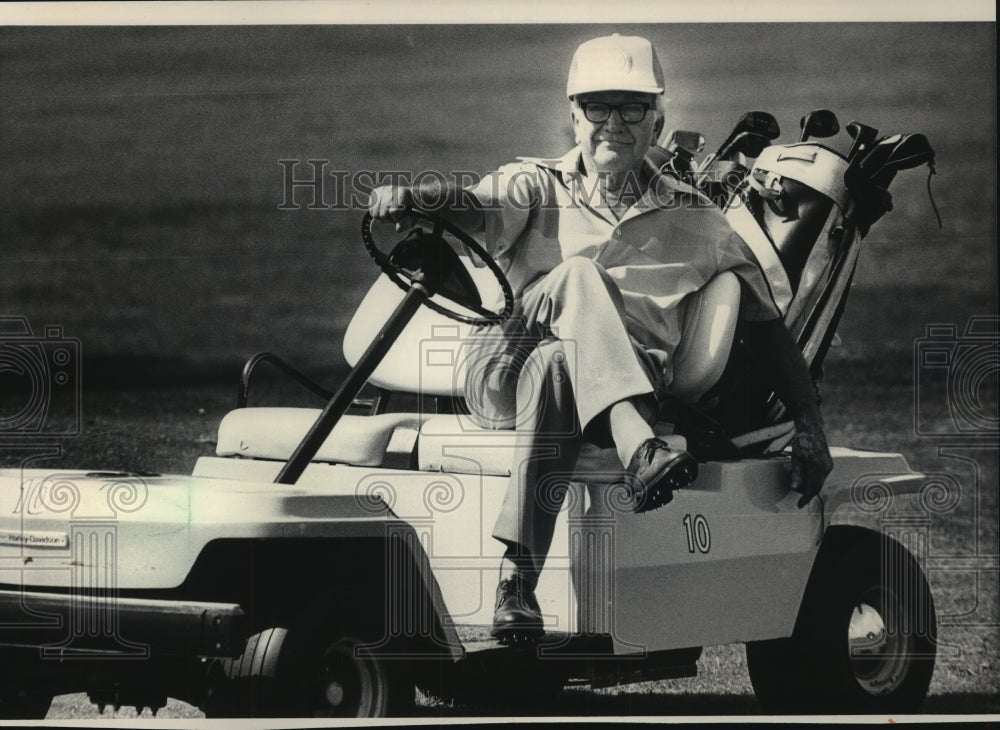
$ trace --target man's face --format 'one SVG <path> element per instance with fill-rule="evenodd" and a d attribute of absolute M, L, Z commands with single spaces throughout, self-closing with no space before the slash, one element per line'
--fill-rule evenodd
<path fill-rule="evenodd" d="M 621 173 L 631 170 L 638 172 L 643 158 L 663 126 L 662 116 L 655 109 L 655 99 L 654 95 L 619 91 L 606 91 L 581 94 L 572 102 L 571 111 L 577 143 L 581 145 L 585 162 L 589 170 L 599 173 Z M 639 103 L 651 107 L 640 122 L 629 123 L 623 120 L 619 110 L 613 109 L 605 122 L 592 122 L 584 115 L 584 104 L 588 102 L 602 102 L 615 107 L 628 103 Z"/>

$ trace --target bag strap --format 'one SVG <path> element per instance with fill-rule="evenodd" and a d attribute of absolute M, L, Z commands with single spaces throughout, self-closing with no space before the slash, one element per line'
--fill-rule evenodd
<path fill-rule="evenodd" d="M 765 279 L 773 299 L 781 314 L 785 315 L 794 296 L 791 283 L 773 243 L 763 231 L 744 201 L 735 194 L 724 212 L 729 223 L 751 250 L 765 275 Z"/>

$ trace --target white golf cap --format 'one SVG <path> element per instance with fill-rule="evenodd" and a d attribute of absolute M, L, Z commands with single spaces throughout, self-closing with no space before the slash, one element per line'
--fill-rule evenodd
<path fill-rule="evenodd" d="M 664 80 L 662 68 L 655 52 L 648 40 L 640 37 L 615 35 L 597 38 L 581 44 L 575 52 L 570 69 L 567 84 L 567 96 L 572 97 L 581 93 L 601 91 L 630 91 L 655 94 L 661 94 L 664 90 Z"/>

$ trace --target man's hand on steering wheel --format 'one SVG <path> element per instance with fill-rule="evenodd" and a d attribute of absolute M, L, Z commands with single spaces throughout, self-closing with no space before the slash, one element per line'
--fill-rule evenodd
<path fill-rule="evenodd" d="M 463 230 L 438 214 L 426 211 L 405 202 L 407 195 L 397 192 L 405 188 L 385 186 L 380 198 L 373 195 L 372 207 L 362 221 L 362 240 L 368 253 L 389 279 L 403 290 L 409 292 L 414 285 L 419 286 L 428 298 L 422 303 L 429 308 L 455 320 L 476 326 L 488 326 L 502 323 L 512 314 L 514 303 L 513 291 L 503 271 L 482 245 Z M 458 252 L 452 246 L 460 243 L 487 267 L 499 286 L 503 301 L 499 311 L 484 307 L 478 286 L 461 260 Z M 396 231 L 402 232 L 404 219 L 413 221 L 406 224 L 407 235 L 387 254 L 377 247 L 372 229 L 376 220 L 396 222 Z M 456 304 L 462 311 L 446 306 L 444 302 Z M 379 220 L 372 210 L 383 216 Z"/>
<path fill-rule="evenodd" d="M 410 213 L 413 208 L 413 193 L 408 187 L 400 185 L 383 185 L 372 190 L 369 208 L 369 212 L 374 219 L 385 222 L 395 223 L 396 231 L 400 232 L 410 227 Z"/>

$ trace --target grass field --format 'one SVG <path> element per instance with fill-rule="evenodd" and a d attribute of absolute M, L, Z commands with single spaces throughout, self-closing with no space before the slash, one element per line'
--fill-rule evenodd
<path fill-rule="evenodd" d="M 360 210 L 305 208 L 309 191 L 297 190 L 298 210 L 284 210 L 283 160 L 301 160 L 296 175 L 307 176 L 306 159 L 328 160 L 327 171 L 487 171 L 517 155 L 560 155 L 571 142 L 563 92 L 569 57 L 579 41 L 614 30 L 647 35 L 661 52 L 669 81 L 667 127 L 701 130 L 712 150 L 743 111 L 762 108 L 777 115 L 784 142 L 797 138 L 799 116 L 821 106 L 889 133 L 923 131 L 938 151 L 933 192 L 945 226 L 938 230 L 927 196 L 923 169 L 900 175 L 893 187 L 895 207 L 869 234 L 840 334 L 843 342 L 827 359 L 824 406 L 832 443 L 901 451 L 917 469 L 954 474 L 964 486 L 960 502 L 931 526 L 935 555 L 997 556 L 997 453 L 993 437 L 964 461 L 940 452 L 942 445 L 971 439 L 951 428 L 945 379 L 914 370 L 914 355 L 930 324 L 955 324 L 961 334 L 971 316 L 997 316 L 995 25 L 991 24 L 656 25 L 651 27 L 491 26 L 56 28 L 0 28 L 0 293 L 0 315 L 26 317 L 38 335 L 49 324 L 82 343 L 82 435 L 64 441 L 60 466 L 189 471 L 197 455 L 211 452 L 217 420 L 231 406 L 241 361 L 257 350 L 275 350 L 330 383 L 345 371 L 339 343 L 354 308 L 376 274 L 359 243 Z M 941 628 L 943 655 L 925 709 L 943 713 L 994 712 L 1000 680 L 997 576 L 965 570 L 931 574 L 938 611 L 951 617 Z M 557 710 L 562 714 L 744 714 L 756 712 L 739 647 L 707 649 L 698 679 L 628 687 L 619 692 L 566 691 Z M 58 699 L 49 717 L 86 717 L 93 710 L 78 696 Z M 981 392 L 983 414 L 996 409 L 996 370 Z M 198 716 L 191 708 L 170 705 L 166 716 Z M 461 714 L 468 710 L 424 705 L 426 713 Z M 914 414 L 917 392 L 930 411 Z M 335 197 L 330 176 L 323 200 Z"/>

